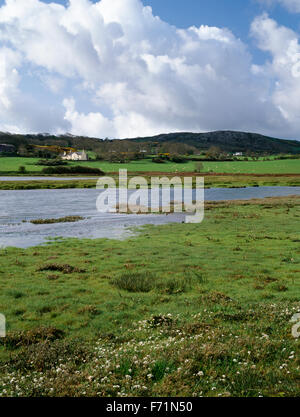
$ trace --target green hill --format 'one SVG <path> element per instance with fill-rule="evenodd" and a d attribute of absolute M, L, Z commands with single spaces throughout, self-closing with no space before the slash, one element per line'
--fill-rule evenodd
<path fill-rule="evenodd" d="M 244 152 L 249 151 L 253 152 L 284 153 L 300 153 L 300 141 L 279 139 L 265 136 L 259 134 L 234 131 L 214 131 L 216 132 L 200 133 L 190 133 L 186 132 L 178 133 L 163 134 L 152 137 L 147 137 L 131 139 L 136 142 L 158 142 L 162 143 L 167 142 L 180 142 L 197 148 L 202 150 L 206 150 L 215 145 L 224 151 L 233 152 Z"/>
<path fill-rule="evenodd" d="M 110 144 L 114 143 L 114 148 L 122 141 L 122 149 L 126 148 L 125 143 L 142 145 L 144 143 L 149 146 L 150 143 L 157 144 L 180 143 L 195 147 L 200 150 L 206 150 L 215 145 L 223 151 L 232 152 L 248 152 L 277 154 L 282 153 L 296 154 L 300 152 L 300 141 L 279 139 L 265 136 L 259 134 L 234 131 L 215 131 L 217 132 L 199 133 L 190 133 L 186 132 L 178 133 L 161 134 L 156 136 L 127 139 L 124 144 L 124 140 L 111 140 L 78 136 L 67 134 L 58 136 L 47 134 L 29 134 L 25 135 L 0 132 L 0 143 L 12 144 L 19 148 L 20 146 L 33 144 L 42 145 L 55 145 L 73 147 L 94 151 L 100 151 L 104 145 L 109 148 Z"/>

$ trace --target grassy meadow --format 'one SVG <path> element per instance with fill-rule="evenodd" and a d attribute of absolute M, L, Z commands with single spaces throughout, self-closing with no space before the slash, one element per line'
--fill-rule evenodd
<path fill-rule="evenodd" d="M 203 172 L 196 174 L 194 172 L 197 163 L 190 161 L 186 163 L 177 164 L 169 162 L 161 164 L 154 163 L 150 160 L 146 159 L 141 161 L 133 161 L 129 163 L 121 164 L 97 161 L 77 162 L 69 162 L 69 166 L 74 166 L 78 165 L 99 168 L 104 171 L 107 175 L 113 175 L 118 183 L 118 173 L 119 169 L 127 169 L 129 178 L 140 174 L 147 178 L 149 185 L 151 177 L 155 176 L 194 175 L 205 176 L 205 187 L 210 188 L 214 187 L 231 188 L 254 186 L 300 186 L 300 159 L 296 160 L 278 160 L 262 161 L 208 162 L 203 162 Z M 53 189 L 82 188 L 94 188 L 96 184 L 96 180 L 92 179 L 76 179 L 76 174 L 73 180 L 50 180 L 44 181 L 36 179 L 35 181 L 34 176 L 43 175 L 41 170 L 44 167 L 35 165 L 39 159 L 36 158 L 0 157 L 0 175 L 19 175 L 24 176 L 29 175 L 33 175 L 32 180 L 16 181 L 0 181 L 0 190 Z M 20 166 L 25 166 L 26 172 L 21 174 L 17 171 Z M 87 176 L 84 174 L 80 174 L 78 177 Z M 58 176 L 64 177 L 61 175 L 53 175 Z"/>
<path fill-rule="evenodd" d="M 255 161 L 241 161 L 219 162 L 203 162 L 204 167 L 203 172 L 207 172 L 240 174 L 300 174 L 300 158 L 298 159 L 275 160 L 265 161 L 261 160 Z M 71 161 L 67 163 L 71 166 L 74 165 L 88 166 L 101 169 L 106 173 L 118 172 L 121 169 L 126 169 L 130 172 L 168 172 L 172 173 L 179 172 L 194 172 L 195 166 L 195 161 L 190 161 L 183 163 L 166 162 L 161 164 L 152 162 L 150 158 L 138 161 L 133 161 L 122 164 L 103 161 Z M 20 166 L 25 166 L 27 173 L 39 174 L 44 167 L 35 165 L 40 158 L 6 157 L 0 157 L 0 174 L 17 174 Z"/>
<path fill-rule="evenodd" d="M 170 224 L 162 226 L 144 226 L 134 237 L 121 241 L 105 239 L 93 240 L 53 240 L 47 245 L 26 249 L 8 248 L 0 250 L 0 310 L 7 318 L 7 338 L 0 340 L 0 395 L 6 396 L 234 396 L 252 397 L 259 396 L 300 396 L 300 380 L 299 340 L 292 338 L 290 318 L 300 310 L 300 262 L 299 237 L 300 197 L 285 197 L 236 202 L 207 203 L 205 221 L 201 224 Z"/>

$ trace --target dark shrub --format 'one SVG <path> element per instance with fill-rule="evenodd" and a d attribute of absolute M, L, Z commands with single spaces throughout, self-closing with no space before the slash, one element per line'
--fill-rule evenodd
<path fill-rule="evenodd" d="M 102 176 L 106 174 L 101 170 L 97 168 L 82 166 L 68 166 L 70 167 L 62 166 L 58 166 L 56 167 L 48 167 L 43 169 L 42 172 L 46 174 L 70 174 L 68 175 L 77 174 L 82 174 L 95 175 Z"/>
<path fill-rule="evenodd" d="M 50 160 L 46 160 L 40 159 L 36 164 L 36 165 L 41 166 L 64 166 L 69 164 L 67 162 L 60 159 Z"/>
<path fill-rule="evenodd" d="M 170 160 L 175 163 L 185 163 L 187 160 L 185 158 L 178 155 L 175 155 L 171 156 Z"/>
<path fill-rule="evenodd" d="M 23 174 L 24 173 L 26 172 L 26 168 L 23 166 L 19 166 L 18 172 Z"/>
<path fill-rule="evenodd" d="M 158 157 L 154 157 L 153 159 L 152 157 L 152 162 L 157 163 L 163 163 L 167 162 L 163 159 Z"/>

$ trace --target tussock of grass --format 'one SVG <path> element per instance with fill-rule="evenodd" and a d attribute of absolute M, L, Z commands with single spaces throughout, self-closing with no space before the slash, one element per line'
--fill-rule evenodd
<path fill-rule="evenodd" d="M 84 361 L 88 360 L 90 353 L 89 349 L 77 340 L 73 341 L 61 340 L 59 337 L 54 340 L 48 338 L 40 342 L 31 344 L 25 350 L 23 355 L 12 356 L 7 365 L 9 369 L 13 369 L 18 368 L 28 372 L 45 372 L 57 367 L 61 364 L 61 358 L 65 356 L 72 358 L 72 362 L 74 366 L 79 366 Z"/>
<path fill-rule="evenodd" d="M 130 292 L 141 292 L 146 293 L 152 290 L 155 286 L 157 279 L 153 274 L 145 273 L 132 272 L 128 272 L 112 279 L 110 283 L 119 289 L 124 290 Z"/>
<path fill-rule="evenodd" d="M 8 334 L 6 338 L 0 340 L 1 344 L 3 344 L 7 347 L 15 349 L 21 346 L 27 346 L 38 343 L 42 341 L 51 341 L 62 338 L 65 333 L 61 330 L 53 327 L 41 327 L 30 330 L 14 332 Z"/>
<path fill-rule="evenodd" d="M 186 275 L 184 274 L 180 277 L 163 278 L 148 272 L 126 272 L 121 275 L 116 277 L 111 280 L 111 284 L 118 288 L 118 289 L 130 292 L 139 293 L 137 292 L 147 293 L 153 290 L 156 290 L 162 293 L 171 294 L 182 293 L 192 288 L 195 283 L 202 281 L 202 277 L 198 274 L 192 273 Z"/>
<path fill-rule="evenodd" d="M 91 316 L 95 316 L 99 314 L 100 314 L 100 312 L 96 306 L 91 305 L 87 305 L 82 308 L 81 307 L 78 311 L 79 314 L 83 314 L 87 313 L 91 315 Z"/>
<path fill-rule="evenodd" d="M 56 274 L 50 274 L 46 276 L 47 279 L 51 281 L 54 281 L 60 278 L 60 276 Z"/>
<path fill-rule="evenodd" d="M 80 273 L 85 273 L 86 271 L 85 269 L 76 267 L 68 264 L 59 264 L 53 263 L 51 264 L 47 264 L 39 267 L 38 270 L 39 271 L 57 271 L 62 272 L 65 274 Z"/>

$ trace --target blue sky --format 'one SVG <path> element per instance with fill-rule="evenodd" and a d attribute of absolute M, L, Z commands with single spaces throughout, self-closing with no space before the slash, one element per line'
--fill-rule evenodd
<path fill-rule="evenodd" d="M 205 25 L 229 28 L 234 34 L 248 44 L 256 62 L 262 62 L 265 58 L 265 54 L 261 53 L 255 46 L 253 41 L 249 35 L 249 30 L 251 23 L 256 16 L 266 11 L 277 21 L 296 30 L 300 30 L 300 22 L 299 15 L 292 14 L 279 4 L 268 5 L 262 4 L 255 0 L 157 0 L 143 0 L 144 5 L 149 5 L 153 8 L 153 12 L 168 22 L 177 26 L 185 28 L 194 25 L 198 26 Z"/>
<path fill-rule="evenodd" d="M 225 129 L 254 131 L 279 137 L 299 139 L 300 135 L 300 41 L 300 6 L 298 0 L 104 0 L 72 0 L 71 4 L 63 0 L 7 0 L 0 0 L 0 130 L 69 132 L 104 137 L 122 137 L 155 134 L 164 131 L 201 131 Z M 66 9 L 54 7 L 50 3 L 62 4 Z M 142 7 L 151 5 L 153 15 Z M 160 21 L 154 19 L 159 15 Z"/>

